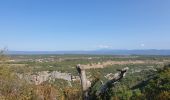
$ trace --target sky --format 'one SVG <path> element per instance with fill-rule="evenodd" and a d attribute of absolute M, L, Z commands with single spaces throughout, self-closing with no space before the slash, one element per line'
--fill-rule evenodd
<path fill-rule="evenodd" d="M 77 50 L 86 50 L 109 49 L 170 49 L 170 0 L 0 0 L 0 48 L 7 48 L 8 50 L 23 51 L 60 51 L 64 50 L 68 51 Z"/>

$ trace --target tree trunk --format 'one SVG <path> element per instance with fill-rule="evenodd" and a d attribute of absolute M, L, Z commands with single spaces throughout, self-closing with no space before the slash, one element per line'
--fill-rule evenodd
<path fill-rule="evenodd" d="M 80 65 L 76 65 L 78 66 L 76 67 L 79 74 L 80 79 L 82 88 L 82 94 L 83 92 L 82 96 L 83 100 L 90 100 L 90 94 L 89 96 L 90 88 L 91 87 L 94 85 L 91 85 L 91 82 L 87 80 L 86 74 L 85 72 L 85 68 L 84 68 L 79 64 Z M 100 97 L 98 96 L 102 97 L 105 96 L 106 93 L 108 89 L 112 88 L 116 82 L 117 82 L 122 79 L 125 75 L 128 69 L 128 67 L 125 68 L 121 70 L 119 70 L 119 72 L 113 75 L 115 76 L 110 80 L 109 80 L 103 85 L 101 87 L 99 91 L 96 95 L 96 96 Z"/>
<path fill-rule="evenodd" d="M 77 65 L 77 71 L 78 71 L 81 83 L 82 89 L 83 95 L 82 93 L 83 97 L 83 100 L 88 100 L 89 96 L 88 94 L 88 90 L 91 85 L 90 81 L 87 80 L 85 69 L 83 68 L 79 65 Z"/>

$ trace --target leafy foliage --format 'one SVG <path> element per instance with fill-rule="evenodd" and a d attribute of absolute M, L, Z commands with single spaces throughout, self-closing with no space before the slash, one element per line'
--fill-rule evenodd
<path fill-rule="evenodd" d="M 170 65 L 165 66 L 163 69 L 161 69 L 159 70 L 154 79 L 150 80 L 148 84 L 144 89 L 144 93 L 147 99 L 151 99 L 160 100 L 160 99 L 162 100 L 166 100 L 170 99 Z"/>

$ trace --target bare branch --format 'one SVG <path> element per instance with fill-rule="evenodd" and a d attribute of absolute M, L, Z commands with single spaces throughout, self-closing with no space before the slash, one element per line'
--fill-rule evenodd
<path fill-rule="evenodd" d="M 127 67 L 121 70 L 118 71 L 121 71 L 113 75 L 115 76 L 110 80 L 108 81 L 103 85 L 102 85 L 100 90 L 98 94 L 98 95 L 102 95 L 106 93 L 108 89 L 112 88 L 116 82 L 117 82 L 122 79 L 125 75 L 127 71 L 129 68 Z"/>

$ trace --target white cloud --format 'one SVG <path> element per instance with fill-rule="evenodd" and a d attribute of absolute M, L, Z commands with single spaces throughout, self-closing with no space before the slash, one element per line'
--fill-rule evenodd
<path fill-rule="evenodd" d="M 140 46 L 143 47 L 146 45 L 142 43 L 141 42 Z"/>
<path fill-rule="evenodd" d="M 114 47 L 111 45 L 106 45 L 100 44 L 102 45 L 98 45 L 98 48 L 105 49 L 110 49 Z"/>

